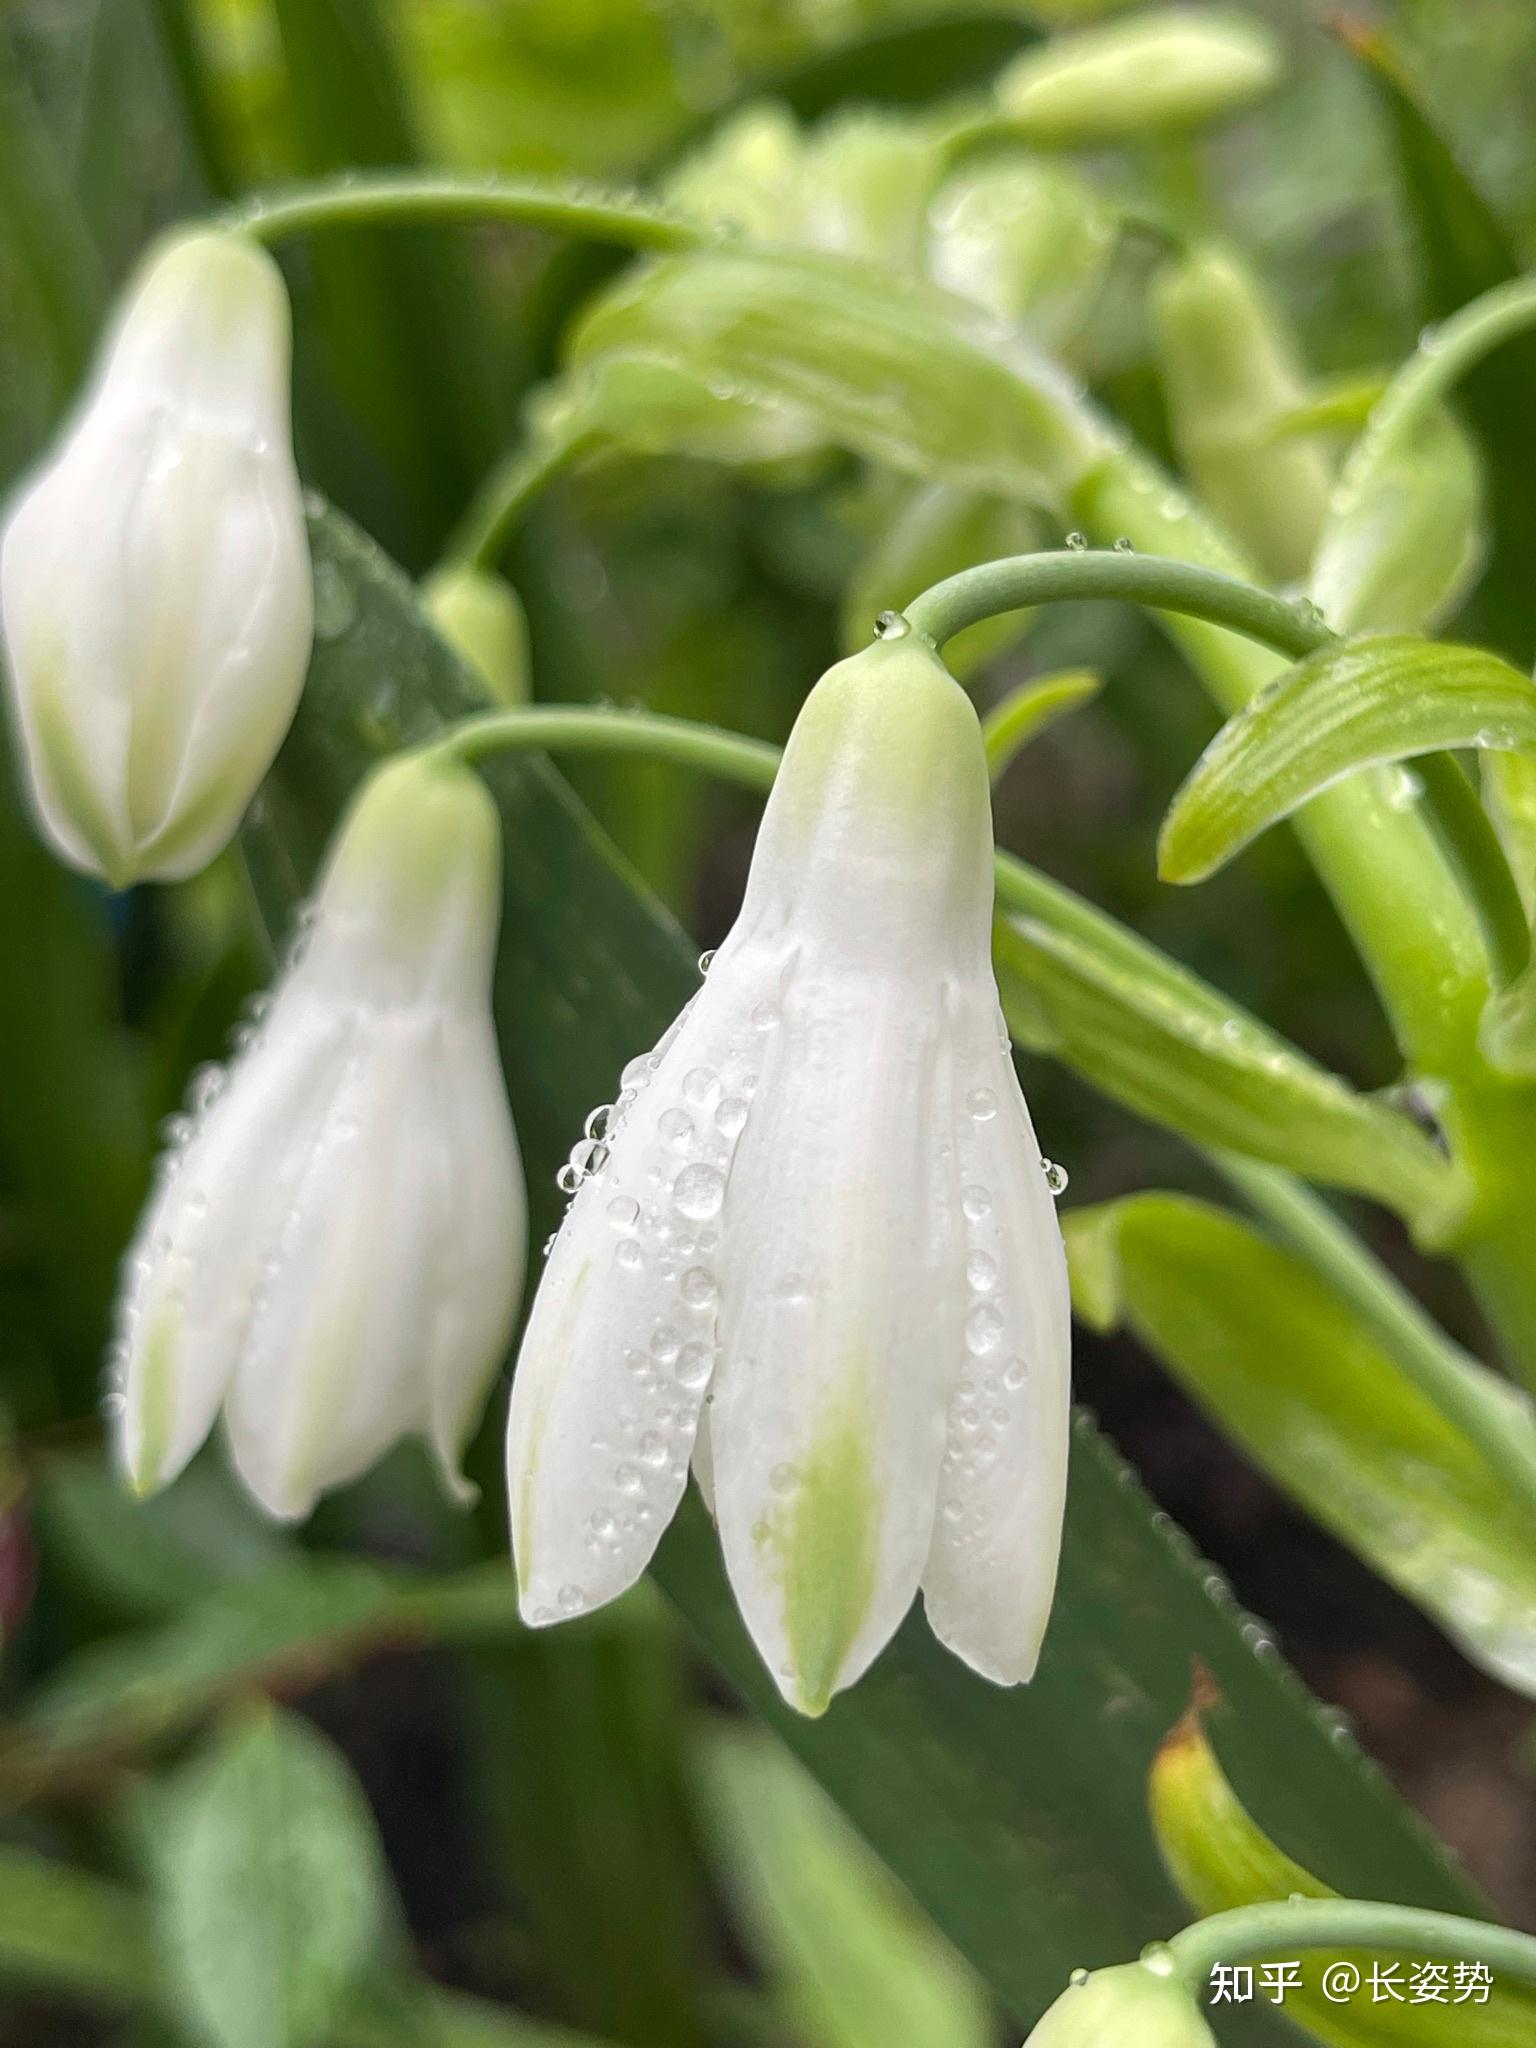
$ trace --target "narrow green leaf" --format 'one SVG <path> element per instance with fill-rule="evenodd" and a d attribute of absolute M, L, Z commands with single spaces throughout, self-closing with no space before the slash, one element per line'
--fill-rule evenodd
<path fill-rule="evenodd" d="M 994 926 L 994 960 L 1009 1028 L 1021 1043 L 1059 1058 L 1114 1099 L 1201 1144 L 1222 1145 L 1324 1181 L 1374 1195 L 1412 1219 L 1418 1231 L 1432 1237 L 1456 1214 L 1463 1193 L 1436 1147 L 1406 1117 L 1348 1086 L 1211 987 L 1125 929 L 1032 876 L 1038 907 L 1024 914 L 1007 913 Z"/>
<path fill-rule="evenodd" d="M 1440 132 L 1381 35 L 1368 29 L 1351 27 L 1345 37 L 1385 118 L 1420 275 L 1420 317 L 1430 322 L 1448 317 L 1483 292 L 1515 276 L 1523 268 L 1509 235 Z M 1536 595 L 1528 567 L 1536 555 L 1536 500 L 1529 483 L 1536 470 L 1536 426 L 1528 396 L 1536 384 L 1536 336 L 1520 336 L 1468 376 L 1463 391 L 1464 411 L 1488 478 L 1493 547 L 1487 578 L 1478 600 L 1479 621 L 1502 651 L 1525 666 L 1536 649 Z"/>
<path fill-rule="evenodd" d="M 329 379 L 383 456 L 399 495 L 389 513 L 401 543 L 424 567 L 466 499 L 497 433 L 506 385 L 492 386 L 481 350 L 481 322 L 459 245 L 431 231 L 389 229 L 317 238 L 308 256 Z M 311 174 L 411 165 L 419 159 L 414 128 L 383 11 L 371 0 L 272 0 L 301 164 Z M 324 430 L 335 396 L 324 407 L 301 405 L 300 427 L 312 435 Z M 300 347 L 310 333 L 301 298 Z"/>
<path fill-rule="evenodd" d="M 689 366 L 736 404 L 781 410 L 786 404 L 812 419 L 826 437 L 898 470 L 1005 496 L 1058 500 L 1102 444 L 1102 430 L 1088 424 L 1075 392 L 1060 372 L 976 308 L 930 287 L 854 262 L 806 253 L 737 247 L 663 259 L 629 274 L 584 313 L 574 333 L 571 358 L 577 367 L 608 357 L 638 357 Z"/>
<path fill-rule="evenodd" d="M 922 1917 L 815 1783 L 772 1737 L 737 1726 L 714 1728 L 702 1750 L 706 1813 L 740 1923 L 793 2037 L 807 2048 L 884 2048 L 897 2039 L 908 2048 L 990 2048 L 997 2026 L 981 1987 L 965 1964 Z"/>
<path fill-rule="evenodd" d="M 1536 748 L 1536 689 L 1528 678 L 1488 651 L 1400 636 L 1356 639 L 1325 648 L 1279 676 L 1218 733 L 1172 801 L 1159 838 L 1159 873 L 1170 882 L 1198 882 L 1216 871 L 1262 831 L 1355 770 L 1458 747 L 1516 750 Z M 1402 786 L 1405 808 L 1419 794 L 1415 781 L 1405 776 Z"/>
<path fill-rule="evenodd" d="M 244 1713 L 168 1786 L 156 1803 L 152 1867 L 161 1939 L 171 1986 L 190 2026 L 219 2048 L 313 2048 L 330 2037 L 334 2022 L 384 1939 L 390 1906 L 388 1879 L 370 1811 L 344 1760 L 310 1725 L 263 1707 Z"/>
<path fill-rule="evenodd" d="M 1066 714 L 1091 700 L 1100 690 L 1103 678 L 1096 670 L 1070 669 L 1035 678 L 1015 688 L 989 711 L 983 721 L 983 734 L 990 775 L 996 783 L 1022 748 Z"/>
<path fill-rule="evenodd" d="M 1076 1964 L 1118 1960 L 1177 1923 L 1178 1903 L 1158 1863 L 1143 1805 L 1146 1774 L 1158 1740 L 1184 1703 L 1192 1656 L 1209 1662 L 1236 1708 L 1234 1750 L 1244 1768 L 1288 1800 L 1302 1851 L 1331 1857 L 1343 1887 L 1364 1897 L 1389 1891 L 1455 1910 L 1469 1893 L 1391 1792 L 1325 1730 L 1293 1681 L 1251 1652 L 1231 1614 L 1206 1590 L 1207 1569 L 1172 1540 L 1121 1464 L 1085 1423 L 1076 1433 L 1061 1590 L 1039 1677 L 1025 1690 L 991 1688 L 941 1649 L 915 1614 L 873 1671 L 816 1723 L 785 1708 L 740 1624 L 703 1505 L 687 1499 L 656 1560 L 655 1577 L 728 1677 L 812 1770 L 875 1849 L 1020 2021 L 1036 2015 Z M 508 1080 L 535 1199 L 535 1232 L 555 1210 L 552 1178 L 585 1114 L 637 1048 L 653 1042 L 697 984 L 693 945 L 644 897 L 558 778 L 540 761 L 505 757 L 486 768 L 503 813 L 507 900 L 495 996 Z M 271 901 L 279 909 L 309 875 L 343 799 L 381 747 L 423 735 L 475 705 L 475 687 L 424 625 L 407 582 L 334 515 L 311 525 L 315 563 L 354 599 L 349 630 L 318 645 L 303 704 L 263 805 Z M 1230 2048 L 1279 2048 L 1271 2022 L 1251 2013 L 1230 2029 Z"/>
<path fill-rule="evenodd" d="M 1161 1851 L 1172 1875 L 1190 1905 L 1203 1916 L 1258 1902 L 1338 1896 L 1334 1889 L 1285 1853 L 1243 1806 L 1224 1773 L 1205 1728 L 1205 1713 L 1218 1703 L 1208 1683 L 1197 1687 L 1195 1700 L 1159 1750 L 1150 1780 L 1150 1808 Z M 1442 2048 L 1453 2026 L 1457 2048 L 1520 2048 L 1536 2026 L 1536 1998 L 1521 1986 L 1496 1983 L 1485 2005 L 1466 1998 L 1456 2005 L 1454 1975 L 1448 1971 L 1446 2000 L 1373 2000 L 1367 1988 L 1348 2001 L 1330 2001 L 1321 1989 L 1324 1971 L 1345 1952 L 1321 1952 L 1307 1956 L 1304 1987 L 1287 1995 L 1286 2013 L 1312 2035 L 1336 2048 Z M 1401 1958 L 1349 1952 L 1367 1987 L 1372 1962 L 1398 1962 L 1405 1991 L 1409 1976 Z M 1283 1804 L 1271 1808 L 1284 1826 Z"/>
<path fill-rule="evenodd" d="M 143 1916 L 135 1900 L 125 1891 L 24 1847 L 7 1845 L 0 1849 L 0 1980 L 112 2002 L 136 2002 L 151 1995 L 157 1982 Z"/>
<path fill-rule="evenodd" d="M 1245 1452 L 1356 1553 L 1435 1618 L 1472 1660 L 1517 1690 L 1536 1695 L 1536 1547 L 1530 1506 L 1493 1474 L 1475 1449 L 1408 1380 L 1358 1314 L 1306 1264 L 1218 1208 L 1180 1196 L 1149 1194 L 1070 1214 L 1066 1228 L 1074 1265 L 1085 1263 L 1079 1311 L 1101 1328 L 1124 1320 Z M 1508 1389 L 1509 1428 L 1533 1429 L 1529 1406 Z"/>
<path fill-rule="evenodd" d="M 1356 444 L 1331 496 L 1306 585 L 1314 602 L 1337 631 L 1425 631 L 1455 611 L 1484 564 L 1482 475 L 1478 455 L 1467 435 L 1444 408 L 1433 408 L 1406 435 L 1366 433 Z"/>

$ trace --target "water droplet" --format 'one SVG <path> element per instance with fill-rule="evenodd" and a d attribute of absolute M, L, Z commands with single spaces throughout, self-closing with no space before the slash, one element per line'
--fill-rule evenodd
<path fill-rule="evenodd" d="M 1047 1159 L 1042 1159 L 1042 1170 L 1047 1188 L 1053 1197 L 1058 1197 L 1065 1192 L 1069 1184 L 1070 1177 L 1067 1169 L 1055 1162 Z"/>
<path fill-rule="evenodd" d="M 674 1369 L 674 1377 L 680 1385 L 695 1392 L 706 1384 L 712 1367 L 712 1355 L 709 1347 L 701 1342 L 692 1342 L 683 1346 Z"/>
<path fill-rule="evenodd" d="M 1087 536 L 1079 530 L 1067 533 L 1065 547 L 1075 552 L 1086 551 L 1089 545 Z"/>
<path fill-rule="evenodd" d="M 1008 1391 L 1017 1392 L 1025 1386 L 1029 1376 L 1028 1367 L 1023 1358 L 1016 1356 L 1009 1361 L 1002 1374 L 1002 1384 Z"/>
<path fill-rule="evenodd" d="M 1128 536 L 1121 536 L 1116 538 L 1113 544 L 1115 553 L 1128 554 L 1134 553 L 1134 544 Z"/>
<path fill-rule="evenodd" d="M 706 1101 L 718 1083 L 717 1077 L 709 1068 L 697 1067 L 688 1071 L 683 1078 L 682 1091 L 685 1099 L 699 1106 Z"/>
<path fill-rule="evenodd" d="M 1153 1974 L 1160 1977 L 1171 1977 L 1176 1971 L 1176 1961 L 1171 1948 L 1164 1942 L 1152 1942 L 1141 1951 L 1139 1961 Z"/>
<path fill-rule="evenodd" d="M 1079 1967 L 1071 1971 L 1069 1978 L 1069 1985 L 1073 1988 L 1082 1988 L 1088 1981 L 1089 1973 L 1086 1968 Z"/>
<path fill-rule="evenodd" d="M 678 1357 L 681 1347 L 681 1337 L 674 1328 L 663 1324 L 653 1333 L 650 1343 L 650 1351 L 662 1364 L 670 1364 Z"/>
<path fill-rule="evenodd" d="M 792 1270 L 781 1275 L 775 1284 L 773 1291 L 775 1299 L 791 1303 L 803 1302 L 807 1297 L 807 1287 L 803 1276 L 800 1272 Z"/>
<path fill-rule="evenodd" d="M 715 1168 L 701 1162 L 685 1168 L 679 1175 L 672 1190 L 674 1204 L 681 1214 L 695 1221 L 703 1221 L 717 1214 L 722 1206 L 725 1190 L 724 1176 Z"/>
<path fill-rule="evenodd" d="M 581 1179 L 600 1174 L 608 1159 L 608 1147 L 600 1140 L 584 1138 L 573 1147 L 568 1162 Z"/>
<path fill-rule="evenodd" d="M 558 1605 L 563 1616 L 569 1617 L 580 1613 L 586 1604 L 585 1594 L 581 1588 L 574 1584 L 567 1584 L 561 1588 L 558 1597 Z"/>
<path fill-rule="evenodd" d="M 993 1200 L 989 1189 L 979 1184 L 972 1184 L 963 1189 L 962 1206 L 965 1217 L 972 1222 L 979 1222 L 991 1212 Z"/>
<path fill-rule="evenodd" d="M 717 949 L 712 948 L 706 950 L 699 955 L 697 962 L 697 967 L 700 975 L 706 977 L 716 957 Z"/>
<path fill-rule="evenodd" d="M 751 1020 L 754 1028 L 759 1031 L 764 1032 L 774 1029 L 779 1021 L 778 1006 L 770 1001 L 764 1001 L 756 1005 L 752 1012 Z"/>
<path fill-rule="evenodd" d="M 584 1134 L 588 1139 L 601 1140 L 605 1138 L 613 1112 L 613 1104 L 601 1104 L 590 1111 L 584 1123 Z"/>
<path fill-rule="evenodd" d="M 995 1263 L 986 1253 L 977 1252 L 971 1254 L 966 1263 L 966 1276 L 969 1287 L 978 1292 L 989 1292 L 996 1286 L 998 1275 Z"/>
<path fill-rule="evenodd" d="M 558 1236 L 558 1232 L 551 1232 L 542 1245 L 542 1256 L 547 1259 L 555 1246 Z"/>
<path fill-rule="evenodd" d="M 650 1431 L 641 1436 L 638 1448 L 641 1460 L 652 1469 L 661 1469 L 667 1462 L 667 1446 L 665 1440 L 658 1432 Z"/>
<path fill-rule="evenodd" d="M 995 1350 L 1002 1338 L 1004 1327 L 1003 1319 L 997 1310 L 987 1303 L 972 1309 L 966 1319 L 965 1338 L 967 1348 L 973 1355 L 983 1356 Z"/>
<path fill-rule="evenodd" d="M 616 1231 L 627 1234 L 634 1231 L 638 1226 L 640 1218 L 639 1204 L 632 1197 L 620 1195 L 612 1198 L 607 1205 L 606 1213 L 610 1226 Z"/>
<path fill-rule="evenodd" d="M 678 1149 L 684 1149 L 694 1133 L 693 1120 L 680 1108 L 673 1107 L 663 1112 L 658 1121 L 658 1131 L 663 1139 Z"/>
<path fill-rule="evenodd" d="M 644 1485 L 643 1475 L 635 1465 L 628 1463 L 621 1463 L 615 1470 L 615 1481 L 621 1492 L 632 1495 L 642 1492 Z"/>
<path fill-rule="evenodd" d="M 910 623 L 902 613 L 892 610 L 886 610 L 879 614 L 875 623 L 875 636 L 882 640 L 893 640 L 906 637 L 911 631 Z"/>
<path fill-rule="evenodd" d="M 582 1185 L 584 1176 L 574 1164 L 569 1162 L 560 1168 L 555 1177 L 557 1188 L 566 1195 L 574 1195 Z"/>
<path fill-rule="evenodd" d="M 997 1097 L 991 1089 L 980 1087 L 970 1092 L 966 1100 L 966 1107 L 973 1120 L 977 1122 L 988 1122 L 996 1115 L 998 1107 Z"/>
<path fill-rule="evenodd" d="M 328 641 L 339 638 L 354 622 L 357 611 L 357 600 L 352 588 L 333 563 L 322 561 L 315 568 L 313 582 L 313 632 L 317 639 Z"/>
<path fill-rule="evenodd" d="M 685 1272 L 680 1282 L 679 1290 L 685 1302 L 694 1307 L 709 1307 L 716 1297 L 716 1288 L 713 1276 L 707 1268 L 696 1266 Z"/>
<path fill-rule="evenodd" d="M 743 1129 L 748 1115 L 748 1104 L 741 1097 L 726 1097 L 718 1106 L 715 1113 L 715 1125 L 725 1136 L 734 1137 Z"/>
<path fill-rule="evenodd" d="M 649 1055 L 641 1055 L 627 1062 L 620 1075 L 620 1085 L 622 1090 L 637 1091 L 647 1083 L 652 1072 Z"/>
<path fill-rule="evenodd" d="M 769 1484 L 774 1492 L 783 1495 L 792 1492 L 799 1483 L 799 1474 L 797 1469 L 792 1463 L 784 1462 L 774 1466 L 769 1475 Z"/>
<path fill-rule="evenodd" d="M 620 1267 L 629 1272 L 639 1272 L 643 1267 L 644 1259 L 641 1247 L 631 1237 L 619 1244 L 615 1253 L 616 1261 Z"/>

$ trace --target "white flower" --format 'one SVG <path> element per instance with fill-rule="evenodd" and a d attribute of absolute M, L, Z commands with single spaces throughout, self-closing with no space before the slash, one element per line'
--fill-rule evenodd
<path fill-rule="evenodd" d="M 129 1256 L 118 1360 L 120 1461 L 136 1491 L 148 1492 L 173 1479 L 200 1445 L 221 1408 L 233 1461 L 251 1492 L 274 1516 L 302 1517 L 320 1492 L 354 1478 L 403 1433 L 428 1437 L 450 1483 L 510 1334 L 524 1267 L 527 1228 L 520 1166 L 488 1005 L 500 893 L 500 824 L 488 791 L 465 767 L 408 756 L 375 772 L 353 803 L 327 867 L 307 941 L 282 976 L 265 1020 L 166 1167 Z"/>
<path fill-rule="evenodd" d="M 47 835 L 64 859 L 121 887 L 136 878 L 184 876 L 207 864 L 228 841 L 292 720 L 311 648 L 312 595 L 303 510 L 290 440 L 290 315 L 281 273 L 260 246 L 237 234 L 203 230 L 170 237 L 148 257 L 114 329 L 97 374 L 62 442 L 11 510 L 0 546 L 0 605 L 12 705 L 33 804 Z"/>
<path fill-rule="evenodd" d="M 691 1460 L 716 1514 L 728 1574 L 749 1629 L 787 1699 L 816 1713 L 875 1658 L 922 1585 L 931 1626 L 977 1670 L 1006 1684 L 1032 1674 L 1055 1580 L 1067 1450 L 1068 1306 L 1062 1243 L 1039 1153 L 1006 1047 L 989 953 L 993 882 L 988 780 L 974 711 L 930 649 L 911 636 L 880 642 L 826 674 L 803 709 L 767 808 L 740 917 L 696 996 L 652 1054 L 627 1068 L 605 1142 L 555 1241 L 520 1352 L 509 1425 L 509 1494 L 523 1614 L 535 1624 L 593 1608 L 636 1580 L 678 1503 Z"/>

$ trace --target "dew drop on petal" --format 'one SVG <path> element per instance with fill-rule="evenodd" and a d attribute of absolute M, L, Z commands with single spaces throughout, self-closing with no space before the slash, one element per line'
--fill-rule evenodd
<path fill-rule="evenodd" d="M 741 1097 L 726 1097 L 718 1106 L 715 1113 L 715 1122 L 720 1131 L 729 1138 L 738 1135 L 745 1125 L 748 1114 L 748 1104 Z"/>
<path fill-rule="evenodd" d="M 679 1284 L 679 1290 L 685 1302 L 694 1307 L 707 1307 L 713 1303 L 716 1293 L 714 1278 L 707 1268 L 697 1266 L 685 1271 Z"/>
<path fill-rule="evenodd" d="M 786 1462 L 775 1465 L 769 1473 L 769 1484 L 774 1492 L 783 1495 L 792 1492 L 799 1482 L 799 1473 L 794 1465 Z"/>
<path fill-rule="evenodd" d="M 716 949 L 710 948 L 701 953 L 697 962 L 698 972 L 706 977 L 716 957 Z"/>
<path fill-rule="evenodd" d="M 756 1005 L 752 1012 L 751 1019 L 754 1029 L 764 1032 L 774 1029 L 779 1021 L 779 1011 L 774 1003 L 765 1000 Z"/>
<path fill-rule="evenodd" d="M 877 638 L 884 640 L 893 640 L 906 637 L 911 631 L 910 623 L 902 613 L 892 610 L 887 610 L 880 613 L 876 619 L 874 631 Z"/>
<path fill-rule="evenodd" d="M 997 1098 L 993 1090 L 979 1086 L 968 1094 L 966 1104 L 967 1109 L 974 1122 L 988 1122 L 996 1115 L 998 1106 Z"/>
<path fill-rule="evenodd" d="M 693 1135 L 694 1127 L 692 1119 L 682 1109 L 674 1107 L 664 1111 L 658 1121 L 658 1130 L 663 1139 L 680 1149 L 684 1148 Z"/>
<path fill-rule="evenodd" d="M 964 1189 L 962 1199 L 963 1213 L 968 1221 L 980 1222 L 992 1211 L 992 1197 L 990 1191 L 980 1184 L 971 1184 Z"/>
<path fill-rule="evenodd" d="M 652 1431 L 642 1435 L 639 1444 L 639 1455 L 644 1464 L 654 1469 L 659 1469 L 667 1463 L 667 1448 L 665 1440 L 658 1432 Z"/>
<path fill-rule="evenodd" d="M 567 1584 L 561 1588 L 558 1597 L 558 1605 L 562 1615 L 569 1617 L 580 1613 L 586 1605 L 586 1598 L 581 1588 L 573 1584 Z"/>
<path fill-rule="evenodd" d="M 673 1372 L 680 1386 L 692 1391 L 702 1388 L 708 1381 L 712 1362 L 710 1348 L 701 1342 L 693 1342 L 682 1346 Z"/>
<path fill-rule="evenodd" d="M 1003 1318 L 995 1308 L 986 1303 L 973 1309 L 966 1318 L 965 1335 L 967 1348 L 973 1355 L 984 1356 L 997 1348 L 1004 1330 Z"/>
<path fill-rule="evenodd" d="M 991 1291 L 997 1284 L 997 1268 L 991 1257 L 984 1253 L 978 1252 L 970 1255 L 966 1265 L 966 1276 L 969 1287 L 974 1291 L 983 1293 Z"/>
<path fill-rule="evenodd" d="M 620 1233 L 629 1234 L 637 1229 L 640 1218 L 639 1204 L 632 1197 L 621 1195 L 612 1198 L 607 1205 L 606 1214 L 611 1228 Z"/>
<path fill-rule="evenodd" d="M 1017 1392 L 1025 1386 L 1029 1378 L 1028 1367 L 1023 1358 L 1016 1356 L 1010 1359 L 1002 1374 L 1002 1384 L 1008 1391 Z"/>
<path fill-rule="evenodd" d="M 682 1092 L 685 1099 L 696 1105 L 704 1103 L 718 1083 L 716 1075 L 709 1068 L 697 1067 L 685 1073 L 682 1083 Z"/>
<path fill-rule="evenodd" d="M 687 1167 L 679 1174 L 672 1191 L 674 1204 L 681 1214 L 695 1221 L 703 1221 L 717 1214 L 722 1206 L 725 1189 L 724 1176 L 714 1167 L 701 1162 Z"/>
<path fill-rule="evenodd" d="M 629 1272 L 638 1272 L 643 1268 L 644 1258 L 640 1245 L 632 1239 L 626 1239 L 617 1246 L 615 1254 L 616 1261 L 620 1267 Z"/>
<path fill-rule="evenodd" d="M 1075 552 L 1085 551 L 1089 546 L 1087 535 L 1079 531 L 1072 531 L 1066 537 L 1066 547 Z"/>
<path fill-rule="evenodd" d="M 1047 1188 L 1053 1197 L 1058 1197 L 1067 1190 L 1070 1178 L 1067 1169 L 1053 1161 L 1042 1159 L 1042 1168 Z"/>
<path fill-rule="evenodd" d="M 670 1364 L 678 1357 L 681 1347 L 681 1339 L 677 1331 L 670 1326 L 662 1325 L 654 1332 L 650 1341 L 650 1350 L 654 1357 L 664 1364 Z"/>

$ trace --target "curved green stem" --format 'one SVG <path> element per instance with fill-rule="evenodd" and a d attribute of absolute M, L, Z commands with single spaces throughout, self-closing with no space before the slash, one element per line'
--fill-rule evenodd
<path fill-rule="evenodd" d="M 719 230 L 661 205 L 621 191 L 606 192 L 553 181 L 387 171 L 302 184 L 253 198 L 225 214 L 225 222 L 268 244 L 297 233 L 392 224 L 503 222 L 643 249 L 684 251 L 719 240 Z"/>
<path fill-rule="evenodd" d="M 1424 1909 L 1353 1899 L 1302 1899 L 1239 1907 L 1196 1922 L 1173 1937 L 1167 1945 L 1181 1978 L 1197 1992 L 1207 1984 L 1216 1965 L 1319 1948 L 1382 1950 L 1425 1958 L 1483 1962 L 1490 1969 L 1536 1984 L 1536 1937 L 1493 1924 Z"/>
<path fill-rule="evenodd" d="M 772 785 L 782 755 L 779 747 L 686 719 L 644 711 L 605 707 L 533 705 L 471 715 L 428 744 L 428 751 L 449 753 L 468 763 L 505 749 L 545 749 L 566 752 L 598 751 L 637 754 L 708 772 L 763 793 Z"/>
<path fill-rule="evenodd" d="M 1487 1463 L 1519 1496 L 1536 1504 L 1536 1427 L 1527 1401 L 1443 1333 L 1408 1292 L 1359 1241 L 1333 1209 L 1295 1176 L 1221 1150 L 1207 1155 L 1231 1184 L 1355 1309 L 1385 1345 L 1405 1376 L 1482 1455 Z"/>
<path fill-rule="evenodd" d="M 1220 571 L 1191 562 L 1128 551 L 1069 547 L 1065 550 L 1003 558 L 963 571 L 930 588 L 905 609 L 909 624 L 939 648 L 966 627 L 1005 612 L 1056 601 L 1119 599 L 1181 614 L 1228 628 L 1297 661 L 1317 651 L 1335 637 L 1315 609 L 1296 605 Z"/>
<path fill-rule="evenodd" d="M 928 590 L 905 610 L 909 624 L 939 648 L 959 631 L 997 614 L 1065 599 L 1121 599 L 1224 627 L 1296 661 L 1321 650 L 1337 638 L 1313 606 L 1296 605 L 1216 569 L 1172 558 L 1117 550 L 1072 549 L 1004 558 L 963 571 Z M 1419 763 L 1428 818 L 1478 917 L 1495 974 L 1505 984 L 1520 972 L 1530 955 L 1529 930 L 1519 892 L 1495 830 L 1457 763 L 1445 756 L 1423 756 Z"/>
<path fill-rule="evenodd" d="M 480 484 L 445 547 L 440 567 L 492 568 L 502 554 L 525 507 L 565 467 L 602 438 L 598 431 L 573 427 L 566 433 L 553 433 L 527 447 L 518 448 L 494 466 Z"/>

